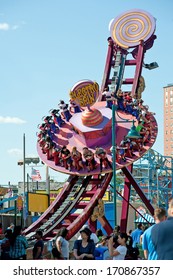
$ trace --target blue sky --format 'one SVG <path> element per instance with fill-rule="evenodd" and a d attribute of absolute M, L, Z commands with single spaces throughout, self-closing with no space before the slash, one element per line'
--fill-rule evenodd
<path fill-rule="evenodd" d="M 126 11 L 133 9 L 142 9 L 153 15 L 156 19 L 156 39 L 153 48 L 146 52 L 145 59 L 146 64 L 156 60 L 160 67 L 152 71 L 144 69 L 143 74 L 146 84 L 146 88 L 143 97 L 145 103 L 149 105 L 150 111 L 155 111 L 159 129 L 158 137 L 153 149 L 163 154 L 163 87 L 173 82 L 172 68 L 173 64 L 173 57 L 171 49 L 173 45 L 173 38 L 172 34 L 173 26 L 173 4 L 172 0 L 163 1 L 159 0 L 118 0 L 89 0 L 85 1 L 79 0 L 27 0 L 0 0 L 0 101 L 0 130 L 1 138 L 0 161 L 0 184 L 8 184 L 8 180 L 13 184 L 23 180 L 23 169 L 17 165 L 17 160 L 22 159 L 23 139 L 23 134 L 26 134 L 26 156 L 37 156 L 36 141 L 37 125 L 41 122 L 41 118 L 52 108 L 56 108 L 60 99 L 69 100 L 69 91 L 76 82 L 83 79 L 96 80 L 101 86 L 107 50 L 107 38 L 110 36 L 108 26 L 111 19 Z M 62 182 L 67 177 L 50 169 L 50 177 Z M 38 167 L 43 179 L 45 179 L 45 167 Z M 26 166 L 26 172 L 30 174 L 32 169 Z"/>

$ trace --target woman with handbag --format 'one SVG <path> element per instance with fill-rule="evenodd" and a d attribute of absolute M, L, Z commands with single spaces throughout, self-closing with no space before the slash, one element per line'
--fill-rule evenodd
<path fill-rule="evenodd" d="M 68 233 L 68 232 L 67 228 L 63 227 L 59 230 L 59 231 L 56 237 L 55 245 L 57 250 L 56 251 L 56 258 L 59 259 L 68 260 L 69 258 L 69 243 L 66 239 L 66 237 Z"/>

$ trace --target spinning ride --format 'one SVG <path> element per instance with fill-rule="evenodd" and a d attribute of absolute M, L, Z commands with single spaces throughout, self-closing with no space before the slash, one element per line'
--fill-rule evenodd
<path fill-rule="evenodd" d="M 87 220 L 94 231 L 96 225 L 95 215 L 109 235 L 112 231 L 112 228 L 106 218 L 103 211 L 97 211 L 107 188 L 113 176 L 111 146 L 112 148 L 112 104 L 116 105 L 115 117 L 116 145 L 116 170 L 121 169 L 125 176 L 124 187 L 124 199 L 122 205 L 122 212 L 120 224 L 121 230 L 125 231 L 127 226 L 128 211 L 131 185 L 132 185 L 152 215 L 154 209 L 140 187 L 132 176 L 133 163 L 147 152 L 153 145 L 157 136 L 157 125 L 154 115 L 142 101 L 141 96 L 145 88 L 144 78 L 141 76 L 145 52 L 152 47 L 155 39 L 155 19 L 147 12 L 140 10 L 131 10 L 114 19 L 110 24 L 111 37 L 108 38 L 108 49 L 101 90 L 96 82 L 89 80 L 83 80 L 74 85 L 70 92 L 70 109 L 64 101 L 60 101 L 59 107 L 49 111 L 51 115 L 44 117 L 44 123 L 39 126 L 37 149 L 41 160 L 51 168 L 59 172 L 69 174 L 69 178 L 65 184 L 62 191 L 39 219 L 25 230 L 25 234 L 29 236 L 37 229 L 43 230 L 43 239 L 49 239 L 55 236 L 57 229 L 63 226 L 68 227 L 68 240 L 77 232 Z M 133 78 L 126 77 L 126 68 L 131 70 Z M 78 152 L 79 160 L 75 162 L 75 155 L 74 150 Z M 133 130 L 139 137 L 135 137 L 130 129 L 133 122 Z M 79 214 L 77 209 L 83 209 Z M 130 89 L 123 88 L 126 86 L 131 87 Z"/>

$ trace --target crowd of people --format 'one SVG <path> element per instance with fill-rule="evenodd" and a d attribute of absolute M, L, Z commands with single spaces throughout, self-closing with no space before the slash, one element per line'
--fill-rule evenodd
<path fill-rule="evenodd" d="M 151 260 L 173 260 L 173 247 L 172 243 L 173 221 L 173 199 L 170 199 L 169 206 L 167 211 L 163 208 L 159 208 L 159 207 L 154 210 L 154 217 L 155 223 L 152 225 L 148 224 L 148 226 L 140 223 L 138 224 L 136 229 L 131 230 L 127 233 L 121 231 L 120 226 L 116 226 L 113 231 L 111 235 L 108 236 L 103 233 L 101 229 L 98 229 L 94 234 L 87 225 L 84 225 L 80 231 L 79 237 L 74 241 L 72 258 L 77 260 L 88 259 L 96 259 L 131 260 L 136 260 L 140 259 Z"/>
<path fill-rule="evenodd" d="M 139 222 L 136 229 L 127 233 L 125 232 L 121 232 L 120 226 L 115 227 L 111 235 L 107 235 L 99 228 L 94 234 L 86 223 L 81 229 L 73 242 L 72 251 L 71 253 L 69 247 L 69 242 L 67 239 L 68 229 L 64 227 L 59 229 L 56 238 L 51 241 L 51 246 L 48 247 L 53 259 L 62 260 L 67 260 L 71 259 L 78 260 L 97 260 L 101 259 L 106 260 L 136 260 L 140 259 L 153 260 L 173 260 L 173 247 L 172 243 L 173 221 L 173 198 L 169 202 L 169 207 L 167 212 L 164 208 L 156 208 L 154 211 L 155 224 L 151 225 L 147 228 Z M 1 252 L 1 259 L 6 260 L 27 260 L 27 254 L 28 242 L 25 236 L 23 235 L 21 226 L 16 226 L 12 228 L 8 227 L 4 233 L 4 237 L 0 240 Z M 35 240 L 32 252 L 32 259 L 44 259 L 44 249 L 46 245 L 43 240 L 43 233 L 41 230 L 37 230 L 35 234 Z M 2 225 L 1 227 L 1 234 L 2 232 Z"/>

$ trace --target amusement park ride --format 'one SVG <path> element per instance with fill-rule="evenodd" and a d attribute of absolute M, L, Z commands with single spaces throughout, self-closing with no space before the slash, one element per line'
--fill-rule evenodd
<path fill-rule="evenodd" d="M 141 10 L 130 10 L 111 21 L 110 26 L 110 36 L 108 40 L 108 48 L 101 89 L 97 83 L 90 80 L 82 80 L 75 84 L 70 92 L 70 107 L 61 100 L 58 108 L 50 110 L 50 115 L 43 118 L 44 122 L 39 127 L 37 147 L 39 156 L 44 163 L 58 172 L 69 174 L 69 177 L 62 190 L 55 200 L 39 218 L 25 230 L 26 237 L 33 235 L 36 229 L 43 230 L 43 239 L 48 240 L 54 237 L 58 228 L 64 226 L 68 228 L 68 239 L 74 236 L 87 221 L 93 229 L 96 225 L 97 219 L 108 234 L 112 233 L 112 228 L 104 215 L 102 199 L 118 169 L 124 176 L 124 185 L 120 226 L 122 231 L 126 231 L 131 190 L 132 186 L 149 211 L 153 215 L 154 209 L 149 199 L 135 179 L 132 174 L 134 163 L 145 155 L 151 148 L 155 142 L 157 135 L 157 123 L 154 116 L 147 105 L 143 105 L 142 94 L 145 88 L 145 82 L 142 76 L 142 70 L 146 65 L 144 61 L 144 55 L 153 45 L 155 38 L 155 19 L 148 12 Z M 126 76 L 129 70 L 133 73 L 133 77 Z M 111 140 L 115 138 L 115 143 Z M 117 191 L 114 183 L 115 192 Z"/>

